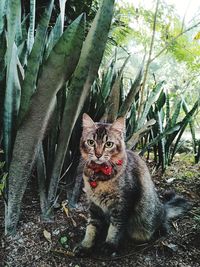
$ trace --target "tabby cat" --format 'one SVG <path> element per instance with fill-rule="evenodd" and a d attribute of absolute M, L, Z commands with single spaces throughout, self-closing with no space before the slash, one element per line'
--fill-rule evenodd
<path fill-rule="evenodd" d="M 169 220 L 182 214 L 186 210 L 188 205 L 185 199 L 174 194 L 166 203 L 162 204 L 159 199 L 146 164 L 137 154 L 125 148 L 124 136 L 125 130 L 125 122 L 124 118 L 118 118 L 113 124 L 101 123 L 95 123 L 87 114 L 83 114 L 83 131 L 80 146 L 82 157 L 84 163 L 83 176 L 85 189 L 90 205 L 90 216 L 84 238 L 80 245 L 74 249 L 77 254 L 89 252 L 94 247 L 97 234 L 101 234 L 102 228 L 108 224 L 107 235 L 104 243 L 101 247 L 104 252 L 108 253 L 112 253 L 118 250 L 122 238 L 127 234 L 136 241 L 147 241 L 151 239 L 158 230 L 167 230 Z"/>

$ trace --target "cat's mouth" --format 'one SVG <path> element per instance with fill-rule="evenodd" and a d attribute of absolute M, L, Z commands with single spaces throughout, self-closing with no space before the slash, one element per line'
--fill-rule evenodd
<path fill-rule="evenodd" d="M 90 162 L 93 162 L 97 164 L 102 164 L 107 162 L 109 162 L 104 159 L 102 158 L 97 159 L 99 158 L 94 159 L 93 157 L 91 160 L 90 158 Z"/>
<path fill-rule="evenodd" d="M 93 161 L 98 164 L 102 164 L 106 162 L 105 161 L 100 159 L 96 159 L 98 160 Z"/>

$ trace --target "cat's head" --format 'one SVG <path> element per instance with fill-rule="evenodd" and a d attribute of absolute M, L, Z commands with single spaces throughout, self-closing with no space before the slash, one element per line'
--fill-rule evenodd
<path fill-rule="evenodd" d="M 124 159 L 125 149 L 124 137 L 125 127 L 125 118 L 118 118 L 115 122 L 111 124 L 103 123 L 95 123 L 87 114 L 83 114 L 83 131 L 80 146 L 81 153 L 84 160 L 89 162 L 93 161 L 98 164 L 101 164 L 107 162 L 115 162 L 120 159 Z"/>

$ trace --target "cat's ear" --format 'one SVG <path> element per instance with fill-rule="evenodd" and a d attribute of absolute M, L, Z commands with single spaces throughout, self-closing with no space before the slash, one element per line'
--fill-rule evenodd
<path fill-rule="evenodd" d="M 122 133 L 125 133 L 125 127 L 126 129 L 125 124 L 125 118 L 123 117 L 119 117 L 116 121 L 115 120 L 111 126 L 112 131 L 113 130 L 116 130 Z"/>
<path fill-rule="evenodd" d="M 90 116 L 85 113 L 84 113 L 82 118 L 83 128 L 96 128 L 94 121 L 90 118 Z"/>

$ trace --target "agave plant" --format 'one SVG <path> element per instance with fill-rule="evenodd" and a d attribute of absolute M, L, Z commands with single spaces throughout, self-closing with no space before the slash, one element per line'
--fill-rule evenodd
<path fill-rule="evenodd" d="M 195 129 L 194 120 L 192 117 L 189 122 L 189 126 L 191 134 L 192 140 L 193 150 L 195 163 L 198 163 L 200 159 L 200 149 L 199 144 L 200 146 L 200 140 L 197 140 L 196 138 Z M 189 110 L 188 105 L 185 100 L 184 98 L 182 99 L 183 105 L 183 109 L 186 115 L 187 113 L 188 115 Z"/>
<path fill-rule="evenodd" d="M 192 120 L 192 118 L 197 110 L 200 101 L 196 101 L 191 110 L 186 113 L 185 117 L 180 120 L 180 112 L 183 105 L 182 99 L 175 102 L 174 107 L 174 112 L 171 111 L 169 93 L 162 91 L 159 98 L 148 114 L 149 118 L 154 118 L 157 123 L 153 126 L 149 135 L 149 143 L 142 149 L 141 154 L 153 147 L 154 155 L 154 159 L 157 163 L 157 167 L 161 165 L 163 170 L 171 163 L 175 155 L 180 147 L 181 142 L 180 141 L 183 133 L 187 126 Z"/>
<path fill-rule="evenodd" d="M 149 150 L 153 147 L 155 161 L 158 167 L 161 165 L 163 170 L 171 163 L 181 144 L 181 137 L 188 124 L 191 124 L 193 116 L 197 110 L 198 106 L 198 100 L 194 105 L 190 112 L 187 108 L 185 118 L 180 119 L 181 110 L 184 109 L 184 103 L 182 99 L 177 100 L 173 105 L 173 109 L 172 110 L 170 95 L 163 87 L 164 82 L 159 83 L 149 90 L 149 94 L 147 95 L 143 110 L 138 118 L 138 104 L 140 101 L 140 84 L 142 76 L 143 63 L 139 70 L 134 82 L 132 84 L 130 90 L 126 93 L 121 94 L 121 88 L 123 88 L 123 77 L 122 72 L 127 61 L 126 58 L 118 74 L 114 70 L 115 61 L 112 61 L 106 72 L 102 76 L 102 80 L 100 79 L 93 85 L 93 93 L 91 96 L 91 105 L 89 111 L 89 113 L 98 119 L 102 118 L 111 121 L 118 116 L 127 116 L 126 122 L 127 126 L 126 139 L 127 147 L 131 149 L 135 149 L 138 143 L 142 142 L 141 154 Z M 117 105 L 112 108 L 110 107 L 111 99 L 116 99 Z M 197 158 L 197 140 L 196 143 L 196 150 L 194 151 Z M 194 127 L 193 129 L 193 137 L 194 135 Z M 116 84 L 118 87 L 116 90 Z"/>
<path fill-rule="evenodd" d="M 87 35 L 85 40 L 85 15 L 81 15 L 76 19 L 63 31 L 64 1 L 60 1 L 60 7 L 61 11 L 54 26 L 49 33 L 48 28 L 54 2 L 50 1 L 37 27 L 35 35 L 35 0 L 31 1 L 29 29 L 26 31 L 26 16 L 21 22 L 21 2 L 9 0 L 7 6 L 5 1 L 1 2 L 0 16 L 3 22 L 6 13 L 8 24 L 4 23 L 2 32 L 7 34 L 7 41 L 6 62 L 7 72 L 1 75 L 6 81 L 4 107 L 4 119 L 3 140 L 7 170 L 9 167 L 8 187 L 6 211 L 6 233 L 14 233 L 19 219 L 21 201 L 27 185 L 28 179 L 35 164 L 37 165 L 41 207 L 44 218 L 49 218 L 57 193 L 57 189 L 63 166 L 68 151 L 70 138 L 76 121 L 81 111 L 97 73 L 104 51 L 113 13 L 114 0 L 103 0 Z M 47 167 L 54 161 L 53 167 L 47 173 Z M 70 84 L 66 91 L 66 87 L 70 79 Z M 98 42 L 98 50 L 96 45 Z M 50 156 L 49 152 L 53 152 Z"/>

